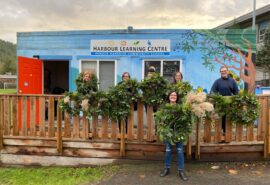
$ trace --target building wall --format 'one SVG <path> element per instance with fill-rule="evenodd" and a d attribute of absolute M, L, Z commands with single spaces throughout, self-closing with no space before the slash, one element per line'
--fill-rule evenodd
<path fill-rule="evenodd" d="M 142 80 L 143 66 L 142 61 L 148 59 L 161 59 L 168 60 L 173 59 L 182 61 L 182 70 L 185 81 L 190 81 L 194 88 L 201 86 L 209 91 L 214 80 L 219 77 L 219 70 L 220 64 L 213 62 L 214 69 L 210 70 L 203 65 L 204 61 L 201 46 L 196 46 L 192 51 L 188 52 L 181 49 L 185 42 L 189 41 L 186 36 L 191 32 L 196 32 L 196 30 L 134 30 L 131 34 L 126 30 L 107 30 L 103 31 L 78 31 L 56 32 L 40 32 L 18 33 L 17 36 L 17 56 L 33 57 L 35 55 L 39 55 L 40 59 L 45 60 L 69 60 L 69 87 L 71 92 L 76 89 L 74 81 L 79 73 L 80 61 L 85 60 L 111 59 L 117 61 L 117 81 L 120 81 L 121 75 L 124 71 L 130 72 L 132 77 Z M 124 56 L 119 55 L 113 56 L 102 55 L 98 56 L 91 55 L 90 50 L 90 40 L 106 40 L 126 39 L 169 39 L 171 43 L 171 50 L 169 55 L 156 55 Z M 234 37 L 240 41 L 244 33 L 235 34 Z M 199 32 L 197 40 L 202 44 L 204 39 Z M 224 37 L 222 30 L 220 35 L 216 35 L 217 38 Z M 218 43 L 213 47 L 219 47 L 223 41 Z M 255 34 L 248 34 L 250 36 L 255 38 Z"/>

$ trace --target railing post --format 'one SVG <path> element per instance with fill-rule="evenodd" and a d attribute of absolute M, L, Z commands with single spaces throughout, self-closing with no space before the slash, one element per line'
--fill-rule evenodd
<path fill-rule="evenodd" d="M 127 135 L 127 139 L 129 140 L 133 140 L 133 128 L 134 124 L 133 126 L 134 114 L 134 103 L 131 103 L 130 108 L 130 113 L 128 117 L 128 122 Z"/>
<path fill-rule="evenodd" d="M 57 106 L 57 150 L 59 155 L 62 155 L 63 151 L 62 133 L 62 112 L 59 106 Z"/>
<path fill-rule="evenodd" d="M 3 119 L 4 121 L 3 114 L 3 102 L 2 97 L 1 95 L 0 102 L 0 150 L 4 148 L 3 143 Z"/>
<path fill-rule="evenodd" d="M 153 132 L 154 128 L 153 126 L 154 122 L 153 117 L 153 106 L 147 105 L 147 141 L 153 141 Z"/>
<path fill-rule="evenodd" d="M 121 120 L 121 131 L 120 140 L 121 138 L 120 145 L 120 156 L 123 157 L 124 157 L 126 153 L 125 152 L 125 121 L 123 120 Z"/>
<path fill-rule="evenodd" d="M 205 118 L 199 118 L 201 119 L 197 121 L 196 128 L 196 140 L 195 155 L 195 159 L 200 159 L 200 123 L 202 123 L 204 119 Z"/>
<path fill-rule="evenodd" d="M 192 140 L 190 134 L 187 138 L 186 151 L 186 159 L 191 159 L 192 147 Z"/>
<path fill-rule="evenodd" d="M 264 158 L 267 158 L 269 156 L 270 152 L 270 131 L 269 116 L 269 100 L 267 96 L 266 98 L 267 100 L 263 103 L 267 104 L 263 107 L 266 108 L 262 110 L 265 111 L 265 118 L 266 122 L 265 125 L 266 123 L 264 142 Z"/>

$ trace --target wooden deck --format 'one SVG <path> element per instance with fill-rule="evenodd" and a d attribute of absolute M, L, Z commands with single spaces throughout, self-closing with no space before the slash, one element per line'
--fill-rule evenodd
<path fill-rule="evenodd" d="M 134 160 L 163 160 L 165 148 L 162 142 L 160 142 L 156 134 L 153 116 L 153 109 L 149 105 L 147 113 L 144 110 L 144 105 L 139 101 L 137 112 L 132 109 L 128 121 L 128 132 L 119 132 L 118 123 L 110 121 L 107 117 L 95 116 L 88 120 L 84 115 L 71 117 L 57 108 L 57 102 L 63 96 L 55 96 L 45 95 L 41 96 L 31 95 L 0 95 L 0 137 L 1 163 L 11 163 L 34 164 L 38 163 L 42 164 L 41 156 L 47 159 L 48 157 L 59 158 L 71 157 L 78 160 L 77 164 L 81 164 L 79 160 L 92 159 L 96 159 L 96 161 L 107 160 L 121 160 L 125 159 Z M 270 128 L 269 119 L 269 96 L 258 96 L 261 106 L 260 116 L 258 120 L 258 125 L 249 127 L 241 126 L 236 127 L 228 122 L 225 137 L 221 132 L 221 123 L 219 119 L 212 124 L 208 119 L 196 124 L 186 146 L 186 156 L 187 160 L 218 161 L 253 160 L 267 160 L 270 155 L 270 141 L 269 132 Z M 224 138 L 228 143 L 219 143 Z M 34 157 L 40 159 L 35 161 Z M 31 156 L 33 161 L 28 157 Z M 23 156 L 20 160 L 16 160 Z"/>

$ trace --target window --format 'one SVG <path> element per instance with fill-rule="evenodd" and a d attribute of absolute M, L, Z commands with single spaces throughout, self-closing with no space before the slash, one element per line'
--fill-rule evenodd
<path fill-rule="evenodd" d="M 87 60 L 83 60 L 82 62 L 81 60 L 81 69 L 80 67 L 81 72 L 88 70 L 93 72 L 97 75 L 99 82 L 99 89 L 102 90 L 106 90 L 110 87 L 115 85 L 116 81 L 115 61 L 113 60 L 96 60 L 92 61 Z"/>
<path fill-rule="evenodd" d="M 150 66 L 154 66 L 156 70 L 156 72 L 160 73 L 161 75 L 162 76 L 169 81 L 171 81 L 171 79 L 174 73 L 178 71 L 181 71 L 181 61 L 179 60 L 144 60 L 144 77 L 148 76 L 147 75 L 147 71 Z"/>
<path fill-rule="evenodd" d="M 261 42 L 263 42 L 265 33 L 266 33 L 267 28 L 269 23 L 265 21 L 266 22 L 261 22 L 259 25 L 258 37 L 258 41 Z"/>

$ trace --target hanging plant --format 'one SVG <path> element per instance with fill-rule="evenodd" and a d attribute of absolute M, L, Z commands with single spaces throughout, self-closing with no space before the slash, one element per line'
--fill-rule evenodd
<path fill-rule="evenodd" d="M 231 101 L 230 108 L 228 113 L 228 117 L 230 118 L 233 123 L 244 125 L 249 125 L 253 124 L 256 119 L 258 118 L 259 114 L 259 104 L 258 100 L 254 94 L 246 93 L 241 93 L 241 94 L 234 96 L 231 97 Z"/>
<path fill-rule="evenodd" d="M 196 116 L 192 113 L 190 105 L 186 104 L 177 104 L 175 105 L 167 104 L 162 107 L 161 107 L 159 111 L 155 113 L 155 120 L 157 124 L 157 131 L 161 140 L 162 141 L 166 141 L 172 144 L 173 145 L 177 142 L 184 142 L 189 134 L 190 134 L 192 130 L 192 126 L 196 121 Z"/>
<path fill-rule="evenodd" d="M 166 98 L 166 94 L 169 88 L 169 85 L 167 81 L 157 73 L 154 73 L 152 77 L 143 79 L 141 83 L 140 84 L 140 89 L 142 90 L 143 96 L 142 98 L 143 102 L 147 104 L 148 105 L 161 105 L 164 101 Z"/>
<path fill-rule="evenodd" d="M 78 93 L 84 95 L 88 94 L 92 92 L 96 92 L 98 89 L 98 82 L 97 78 L 95 74 L 91 74 L 90 80 L 86 81 L 85 79 L 84 81 L 84 73 L 80 73 L 78 76 L 78 77 L 75 81 L 77 88 Z"/>
<path fill-rule="evenodd" d="M 69 92 L 65 93 L 64 99 L 63 97 L 59 102 L 59 106 L 61 109 L 61 110 L 66 112 L 72 116 L 74 116 L 79 115 L 79 114 L 81 110 L 80 102 L 80 98 L 77 92 L 76 91 L 74 92 Z"/>
<path fill-rule="evenodd" d="M 178 93 L 180 101 L 181 100 L 185 99 L 184 98 L 188 93 L 189 92 L 191 91 L 193 87 L 192 86 L 189 82 L 180 81 L 175 84 L 172 84 L 170 88 L 171 89 L 176 92 Z"/>

